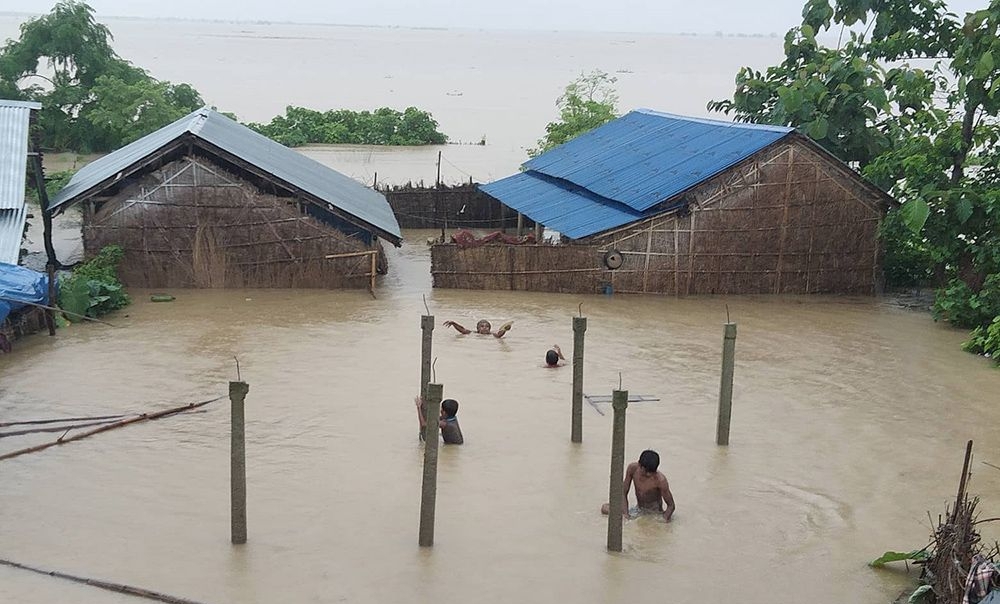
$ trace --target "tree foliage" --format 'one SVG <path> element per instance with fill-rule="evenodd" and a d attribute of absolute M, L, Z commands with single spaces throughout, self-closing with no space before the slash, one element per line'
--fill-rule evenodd
<path fill-rule="evenodd" d="M 575 80 L 567 85 L 563 93 L 557 100 L 560 116 L 558 121 L 547 123 L 545 136 L 537 141 L 538 146 L 528 151 L 529 156 L 534 157 L 612 120 L 617 117 L 617 103 L 618 99 L 614 86 L 617 79 L 600 70 L 595 70 L 588 74 L 583 73 Z"/>
<path fill-rule="evenodd" d="M 762 72 L 746 67 L 738 72 L 733 99 L 709 102 L 709 108 L 731 114 L 740 120 L 795 126 L 894 195 L 903 205 L 889 215 L 882 229 L 888 279 L 897 284 L 931 283 L 941 286 L 956 278 L 967 286 L 966 297 L 981 296 L 990 276 L 1000 273 L 1000 61 L 1000 0 L 985 0 L 983 8 L 960 17 L 948 11 L 944 0 L 807 0 L 800 25 L 785 35 L 785 61 Z M 836 48 L 825 46 L 816 38 L 820 33 L 841 38 Z M 950 298 L 965 290 L 950 285 L 938 294 Z"/>
<path fill-rule="evenodd" d="M 369 111 L 335 110 L 323 112 L 300 107 L 288 106 L 284 116 L 277 116 L 266 124 L 250 123 L 249 127 L 287 146 L 299 146 L 312 143 L 331 144 L 406 145 L 445 144 L 448 138 L 438 130 L 438 124 L 428 112 L 410 106 L 401 112 L 387 107 Z"/>
<path fill-rule="evenodd" d="M 204 105 L 198 93 L 186 83 L 177 85 L 158 80 L 118 56 L 113 50 L 111 30 L 96 21 L 93 9 L 86 3 L 74 0 L 62 0 L 56 4 L 50 13 L 22 23 L 18 40 L 8 40 L 0 50 L 0 96 L 42 102 L 39 118 L 43 146 L 57 150 L 106 151 L 115 149 L 187 114 Z"/>

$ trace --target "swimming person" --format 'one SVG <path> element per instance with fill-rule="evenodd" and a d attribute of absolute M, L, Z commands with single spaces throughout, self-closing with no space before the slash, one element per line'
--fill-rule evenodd
<path fill-rule="evenodd" d="M 651 450 L 646 450 L 641 453 L 638 462 L 630 463 L 626 470 L 623 487 L 624 504 L 623 513 L 627 518 L 630 514 L 628 500 L 628 495 L 630 488 L 634 483 L 637 502 L 636 514 L 650 513 L 661 513 L 665 521 L 669 522 L 675 510 L 675 504 L 666 478 L 658 469 L 660 459 L 658 454 Z M 609 514 L 609 504 L 605 503 L 601 509 L 602 514 Z M 665 511 L 663 505 L 667 505 Z"/>
<path fill-rule="evenodd" d="M 559 346 L 554 344 L 546 353 L 545 358 L 546 367 L 553 368 L 564 365 L 565 358 L 563 355 Z"/>
<path fill-rule="evenodd" d="M 512 322 L 507 322 L 496 332 L 492 334 L 492 324 L 487 320 L 483 319 L 477 322 L 476 331 L 477 335 L 492 335 L 497 338 L 501 338 L 512 328 Z M 442 324 L 446 327 L 452 327 L 462 335 L 466 335 L 473 332 L 456 322 L 448 320 Z"/>
<path fill-rule="evenodd" d="M 459 405 L 457 401 L 453 399 L 445 399 L 441 404 L 441 410 L 439 416 L 439 427 L 441 435 L 445 444 L 464 444 L 464 438 L 457 419 L 457 414 Z M 425 417 L 425 407 L 421 398 L 416 396 L 415 400 L 420 428 L 420 439 L 424 440 L 424 430 L 426 426 Z"/>

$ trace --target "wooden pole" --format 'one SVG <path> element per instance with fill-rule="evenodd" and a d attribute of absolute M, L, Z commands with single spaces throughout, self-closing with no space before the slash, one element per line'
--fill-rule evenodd
<path fill-rule="evenodd" d="M 57 303 L 56 294 L 55 271 L 59 265 L 52 240 L 52 215 L 49 205 L 49 201 L 44 180 L 44 169 L 42 159 L 37 140 L 37 136 L 33 136 L 34 152 L 32 158 L 36 189 L 38 196 L 43 222 L 43 242 L 47 257 L 46 270 L 48 281 L 48 305 L 55 307 Z M 54 312 L 47 308 L 45 315 L 45 321 L 50 336 L 54 336 L 56 332 Z"/>
<path fill-rule="evenodd" d="M 613 415 L 613 424 L 609 489 L 609 500 L 608 533 L 607 547 L 609 551 L 622 552 L 623 516 L 625 512 L 625 496 L 623 491 L 625 444 L 626 411 L 628 403 L 628 391 L 614 390 L 612 399 Z"/>
<path fill-rule="evenodd" d="M 584 335 L 587 328 L 587 319 L 583 317 L 573 317 L 574 346 L 573 351 L 573 374 L 571 424 L 571 442 L 582 443 L 583 387 L 584 341 Z"/>
<path fill-rule="evenodd" d="M 371 255 L 371 271 L 370 288 L 370 292 L 374 297 L 374 291 L 376 282 L 377 264 L 377 251 L 372 250 Z"/>
<path fill-rule="evenodd" d="M 231 427 L 231 538 L 233 544 L 245 544 L 247 539 L 245 442 L 245 409 L 244 402 L 250 386 L 245 382 L 232 380 L 229 384 L 229 396 L 232 404 Z"/>
<path fill-rule="evenodd" d="M 438 151 L 437 164 L 436 187 L 440 187 L 441 183 L 441 169 L 442 151 Z"/>
<path fill-rule="evenodd" d="M 958 512 L 959 509 L 965 496 L 967 481 L 969 474 L 969 467 L 971 462 L 973 445 L 973 441 L 969 440 L 967 444 L 962 473 L 960 481 L 959 489 L 952 515 L 953 521 Z"/>
<path fill-rule="evenodd" d="M 427 384 L 425 402 L 425 444 L 419 530 L 419 546 L 424 547 L 433 546 L 436 499 L 436 483 L 439 439 L 438 435 L 439 425 L 439 410 L 443 395 L 443 384 Z"/>
<path fill-rule="evenodd" d="M 516 236 L 520 238 L 523 234 L 524 220 L 523 213 L 517 212 L 517 225 Z"/>
<path fill-rule="evenodd" d="M 728 322 L 724 327 L 724 340 L 722 366 L 717 426 L 717 446 L 727 446 L 729 442 L 734 370 L 735 345 L 737 333 L 737 324 Z"/>

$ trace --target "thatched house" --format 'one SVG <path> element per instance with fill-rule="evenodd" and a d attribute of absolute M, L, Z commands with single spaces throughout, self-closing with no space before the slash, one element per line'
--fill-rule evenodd
<path fill-rule="evenodd" d="M 674 294 L 810 293 L 874 293 L 882 283 L 878 227 L 892 199 L 811 140 L 789 128 L 695 119 L 639 109 L 527 162 L 522 172 L 480 188 L 517 212 L 562 234 L 562 245 L 462 247 L 451 243 L 432 248 L 434 287 L 552 291 L 585 293 L 605 291 Z"/>
<path fill-rule="evenodd" d="M 83 167 L 51 202 L 56 214 L 77 203 L 83 203 L 83 236 L 85 251 L 90 256 L 111 243 L 124 247 L 125 257 L 119 272 L 124 283 L 136 287 L 310 287 L 323 288 L 372 286 L 375 273 L 387 269 L 379 238 L 398 246 L 401 240 L 399 226 L 383 195 L 259 134 L 210 109 L 201 109 Z"/>

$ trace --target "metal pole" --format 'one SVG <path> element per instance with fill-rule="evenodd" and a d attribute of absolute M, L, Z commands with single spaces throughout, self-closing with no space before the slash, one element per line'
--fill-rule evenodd
<path fill-rule="evenodd" d="M 628 403 L 628 391 L 614 390 L 612 404 L 613 410 L 613 424 L 609 492 L 609 506 L 607 547 L 609 551 L 622 552 L 623 516 L 625 512 L 625 495 L 623 491 L 625 447 L 625 429 L 626 411 Z"/>
<path fill-rule="evenodd" d="M 434 315 L 423 315 L 421 318 L 422 342 L 421 353 L 421 372 L 420 395 L 426 403 L 426 389 L 431 377 L 432 351 L 432 334 L 434 327 Z"/>
<path fill-rule="evenodd" d="M 573 317 L 574 344 L 573 351 L 573 368 L 571 441 L 575 443 L 581 443 L 583 436 L 582 432 L 583 400 L 584 335 L 587 328 L 587 319 L 583 317 Z"/>
<path fill-rule="evenodd" d="M 249 387 L 247 383 L 240 381 L 229 382 L 229 395 L 231 403 L 231 539 L 233 544 L 245 544 L 247 539 L 245 442 L 245 407 L 244 403 Z"/>
<path fill-rule="evenodd" d="M 433 545 L 436 498 L 436 483 L 439 439 L 438 435 L 439 423 L 439 410 L 443 395 L 443 384 L 428 384 L 425 410 L 425 444 L 419 530 L 419 546 L 424 547 L 429 547 Z"/>
<path fill-rule="evenodd" d="M 735 345 L 737 333 L 737 324 L 728 322 L 724 327 L 724 342 L 717 428 L 717 446 L 728 446 L 729 440 L 734 372 Z"/>

